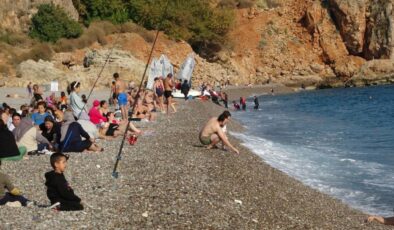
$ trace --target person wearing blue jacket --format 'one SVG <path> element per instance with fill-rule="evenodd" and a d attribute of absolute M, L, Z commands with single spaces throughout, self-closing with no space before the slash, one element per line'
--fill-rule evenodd
<path fill-rule="evenodd" d="M 89 135 L 82 127 L 78 122 L 76 122 L 72 112 L 68 111 L 64 115 L 64 123 L 62 124 L 61 131 L 60 145 L 59 149 L 63 152 L 82 152 L 86 150 L 98 152 L 99 151 L 103 151 L 103 148 L 101 148 L 96 144 L 94 142 L 94 138 L 91 138 Z M 82 137 L 86 139 L 82 141 Z"/>

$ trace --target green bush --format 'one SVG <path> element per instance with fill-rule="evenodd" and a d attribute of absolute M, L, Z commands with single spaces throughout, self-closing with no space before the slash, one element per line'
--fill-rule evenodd
<path fill-rule="evenodd" d="M 76 6 L 81 16 L 84 20 L 85 25 L 89 25 L 92 21 L 97 20 L 108 20 L 115 24 L 125 23 L 129 19 L 128 12 L 123 1 L 121 0 L 73 0 L 74 5 Z"/>
<path fill-rule="evenodd" d="M 56 42 L 53 49 L 57 52 L 68 52 L 72 51 L 76 49 L 81 49 L 89 46 L 95 42 L 98 42 L 103 45 L 107 44 L 105 37 L 110 34 L 117 32 L 119 32 L 119 28 L 109 22 L 101 21 L 96 21 L 91 24 L 83 33 L 79 38 L 73 39 L 61 39 Z"/>
<path fill-rule="evenodd" d="M 39 6 L 38 11 L 32 18 L 32 26 L 29 35 L 34 38 L 37 38 L 41 41 L 51 42 L 55 42 L 61 38 L 75 38 L 80 36 L 82 32 L 82 28 L 78 23 L 74 21 L 59 7 L 52 4 L 43 4 Z"/>
<path fill-rule="evenodd" d="M 158 29 L 157 26 L 162 25 L 159 29 L 163 31 L 172 38 L 176 40 L 185 40 L 189 42 L 195 51 L 205 56 L 210 56 L 219 50 L 226 40 L 226 36 L 233 22 L 234 17 L 234 13 L 232 9 L 224 8 L 213 9 L 210 4 L 209 0 L 189 1 L 179 1 L 173 0 L 169 2 L 169 6 L 166 14 L 162 18 L 167 0 L 148 1 L 142 0 L 124 0 L 127 4 L 127 9 L 132 20 L 148 29 Z"/>
<path fill-rule="evenodd" d="M 108 20 L 116 24 L 120 24 L 131 20 L 149 30 L 158 29 L 165 32 L 171 38 L 175 40 L 187 40 L 197 52 L 211 53 L 226 42 L 226 35 L 229 30 L 234 18 L 233 9 L 228 7 L 213 9 L 209 0 L 187 1 L 173 0 L 169 0 L 169 6 L 167 11 L 163 18 L 164 10 L 166 6 L 167 0 L 73 0 L 73 4 L 77 9 L 85 25 L 87 25 L 96 20 Z M 120 30 L 131 30 L 143 36 L 146 41 L 153 41 L 153 35 L 145 30 L 141 30 L 129 25 Z M 238 5 L 240 1 L 244 4 L 252 0 L 237 0 Z"/>

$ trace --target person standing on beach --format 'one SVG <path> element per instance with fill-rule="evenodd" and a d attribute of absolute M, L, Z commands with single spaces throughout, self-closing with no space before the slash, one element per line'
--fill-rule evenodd
<path fill-rule="evenodd" d="M 240 97 L 240 104 L 241 106 L 243 111 L 246 111 L 246 101 L 245 97 Z"/>
<path fill-rule="evenodd" d="M 114 72 L 113 77 L 115 80 L 115 92 L 117 96 L 119 106 L 121 111 L 123 121 L 128 119 L 128 107 L 127 109 L 128 97 L 126 91 L 125 93 L 126 87 L 126 83 L 119 79 L 119 74 Z"/>
<path fill-rule="evenodd" d="M 186 101 L 188 99 L 188 95 L 190 88 L 190 86 L 187 80 L 184 80 L 183 84 L 181 86 L 181 91 L 183 95 L 184 93 L 184 97 Z"/>
<path fill-rule="evenodd" d="M 176 109 L 175 107 L 172 103 L 172 92 L 174 85 L 172 78 L 172 74 L 170 72 L 165 79 L 164 82 L 164 95 L 167 100 L 167 114 L 169 114 L 169 107 L 171 106 L 173 110 L 173 113 L 176 113 Z"/>
<path fill-rule="evenodd" d="M 32 82 L 29 82 L 27 86 L 28 96 L 30 99 L 33 95 L 32 90 Z"/>
<path fill-rule="evenodd" d="M 254 101 L 255 107 L 254 105 L 254 110 L 258 110 L 259 106 L 259 102 L 257 96 L 254 96 Z"/>
<path fill-rule="evenodd" d="M 157 77 L 157 78 L 154 79 L 154 84 L 153 86 L 155 98 L 162 113 L 165 113 L 164 108 L 163 97 L 164 91 L 164 87 L 163 83 L 161 79 Z"/>
<path fill-rule="evenodd" d="M 228 96 L 226 92 L 223 92 L 222 95 L 222 100 L 225 108 L 228 109 Z"/>
<path fill-rule="evenodd" d="M 228 111 L 224 111 L 219 117 L 215 117 L 211 118 L 203 128 L 200 133 L 199 136 L 200 141 L 202 144 L 207 146 L 207 149 L 217 148 L 216 144 L 217 144 L 221 141 L 233 151 L 238 154 L 239 154 L 239 152 L 229 141 L 226 135 L 223 130 L 223 127 L 225 127 L 229 120 L 231 116 L 230 112 Z"/>
<path fill-rule="evenodd" d="M 70 99 L 70 106 L 72 110 L 75 117 L 79 120 L 79 119 L 86 120 L 90 120 L 90 119 L 87 113 L 86 108 L 85 102 L 83 100 L 79 95 L 81 83 L 78 81 L 74 81 L 68 86 L 67 91 L 68 92 Z"/>

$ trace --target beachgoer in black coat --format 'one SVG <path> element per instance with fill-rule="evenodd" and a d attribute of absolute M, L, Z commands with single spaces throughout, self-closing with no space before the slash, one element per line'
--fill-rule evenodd
<path fill-rule="evenodd" d="M 181 93 L 184 94 L 185 98 L 186 101 L 188 98 L 188 96 L 187 98 L 190 88 L 190 86 L 187 80 L 184 80 L 183 84 L 181 86 Z"/>

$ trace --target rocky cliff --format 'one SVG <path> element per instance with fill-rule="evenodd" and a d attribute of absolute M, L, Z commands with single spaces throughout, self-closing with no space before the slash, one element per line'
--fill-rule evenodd
<path fill-rule="evenodd" d="M 259 7 L 264 0 L 258 0 L 256 6 L 245 9 L 237 9 L 234 27 L 228 35 L 229 44 L 209 62 L 197 55 L 197 66 L 195 72 L 194 84 L 205 82 L 223 82 L 229 80 L 233 84 L 265 84 L 269 82 L 280 83 L 293 87 L 332 87 L 348 85 L 363 85 L 392 83 L 394 79 L 394 59 L 393 0 L 287 0 L 277 1 L 281 4 L 267 4 L 273 7 Z M 28 61 L 21 64 L 14 70 L 9 70 L 7 76 L 19 77 L 20 81 L 7 81 L 8 84 L 24 85 L 27 80 L 41 79 L 46 82 L 53 78 L 68 80 L 76 77 L 83 78 L 87 86 L 91 84 L 98 72 L 102 62 L 98 61 L 89 68 L 82 68 L 82 61 L 86 53 L 94 51 L 101 58 L 114 44 L 116 35 L 111 35 L 106 38 L 105 45 L 96 43 L 72 52 L 55 54 L 52 62 Z M 115 55 L 105 73 L 107 80 L 99 83 L 103 86 L 109 84 L 111 72 L 120 71 L 127 80 L 138 80 L 152 44 L 136 33 L 120 34 L 121 39 L 117 42 Z M 5 4 L 0 5 L 0 28 L 12 31 L 27 31 L 30 18 L 35 11 L 38 4 L 52 2 L 63 7 L 76 20 L 78 15 L 72 4 L 72 0 L 4 0 Z M 192 50 L 190 46 L 184 42 L 174 42 L 162 35 L 155 51 L 155 57 L 163 53 L 170 58 L 177 70 L 184 59 Z M 6 56 L 0 53 L 0 65 Z M 72 63 L 72 67 L 63 64 Z M 219 1 L 213 0 L 213 5 Z"/>
<path fill-rule="evenodd" d="M 27 32 L 29 27 L 30 21 L 32 15 L 37 12 L 37 6 L 41 4 L 48 3 L 52 3 L 61 7 L 69 14 L 69 16 L 78 21 L 78 11 L 74 8 L 72 0 L 2 0 L 0 6 L 0 29 L 9 31 L 18 32 L 22 31 Z"/>

